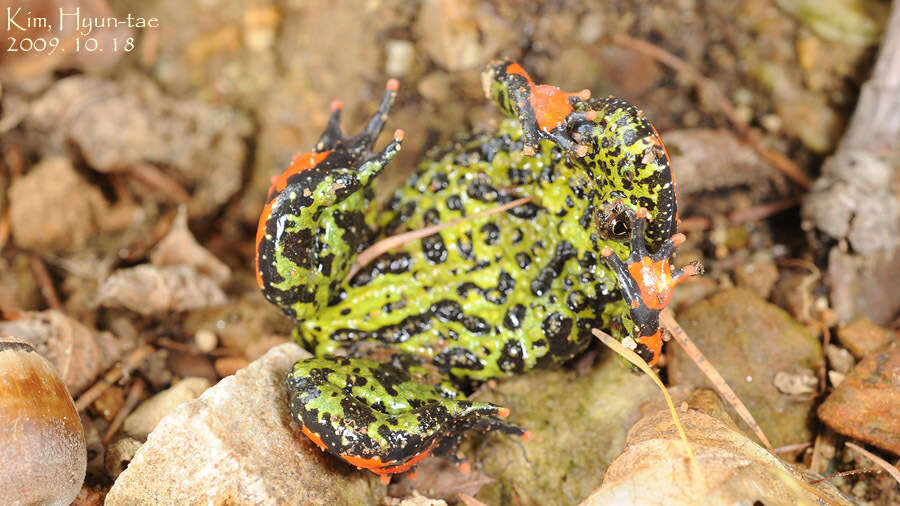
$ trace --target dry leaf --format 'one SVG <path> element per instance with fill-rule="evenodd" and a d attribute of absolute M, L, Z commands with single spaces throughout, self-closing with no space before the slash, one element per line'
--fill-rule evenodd
<path fill-rule="evenodd" d="M 124 307 L 145 315 L 164 313 L 168 311 L 181 311 L 223 305 L 227 299 L 223 291 L 212 279 L 196 272 L 193 268 L 185 266 L 156 267 L 147 263 L 131 268 L 117 270 L 98 288 L 97 304 L 109 307 Z"/>
<path fill-rule="evenodd" d="M 187 224 L 187 208 L 181 205 L 168 233 L 157 245 L 151 253 L 150 258 L 152 264 L 160 267 L 176 265 L 184 265 L 192 267 L 199 273 L 207 276 L 220 285 L 226 281 L 231 275 L 230 268 L 198 243 L 190 231 Z"/>

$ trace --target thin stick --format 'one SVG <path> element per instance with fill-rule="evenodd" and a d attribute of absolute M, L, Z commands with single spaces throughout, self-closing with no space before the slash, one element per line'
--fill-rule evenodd
<path fill-rule="evenodd" d="M 763 145 L 753 130 L 738 114 L 736 109 L 731 102 L 713 81 L 707 78 L 697 70 L 681 58 L 649 42 L 631 37 L 625 34 L 617 33 L 608 38 L 613 44 L 633 50 L 651 58 L 663 64 L 688 77 L 707 97 L 711 98 L 733 126 L 742 136 L 744 141 L 754 149 L 761 157 L 786 176 L 804 188 L 808 188 L 812 183 L 810 179 L 797 164 L 783 155 L 770 149 Z"/>
<path fill-rule="evenodd" d="M 362 268 L 377 257 L 393 248 L 400 246 L 414 240 L 429 236 L 449 227 L 455 226 L 464 222 L 502 212 L 507 210 L 532 201 L 532 197 L 524 197 L 507 203 L 463 218 L 459 218 L 443 223 L 394 235 L 377 242 L 369 247 L 358 255 L 346 279 L 350 279 Z"/>
<path fill-rule="evenodd" d="M 694 455 L 683 427 L 678 416 L 673 402 L 665 386 L 648 364 L 639 356 L 631 350 L 627 349 L 617 340 L 599 329 L 593 328 L 592 331 L 593 335 L 606 345 L 640 369 L 652 379 L 662 392 L 665 398 L 666 402 L 685 448 L 687 454 L 692 468 L 699 479 L 704 483 L 706 482 L 705 476 L 699 466 Z"/>
<path fill-rule="evenodd" d="M 48 304 L 52 309 L 59 311 L 63 311 L 63 307 L 58 296 L 51 277 L 43 261 L 35 254 L 29 254 L 28 257 L 31 269 L 39 285 L 41 293 Z"/>
<path fill-rule="evenodd" d="M 880 472 L 885 470 L 879 467 L 869 467 L 871 468 L 855 469 L 842 472 L 838 472 L 822 478 L 808 482 L 812 485 L 838 477 L 849 476 L 873 472 Z"/>
<path fill-rule="evenodd" d="M 803 450 L 811 446 L 813 444 L 810 442 L 804 442 L 802 443 L 798 443 L 787 445 L 782 446 L 774 449 L 773 452 L 777 454 L 788 453 L 795 451 Z"/>
<path fill-rule="evenodd" d="M 8 208 L 2 211 L 2 216 L 0 216 L 0 253 L 4 249 L 9 240 L 11 228 L 10 223 L 10 213 Z"/>
<path fill-rule="evenodd" d="M 145 345 L 134 350 L 128 355 L 124 361 L 115 365 L 99 380 L 87 390 L 76 400 L 75 404 L 77 411 L 81 412 L 89 406 L 106 390 L 123 376 L 125 372 L 133 369 L 145 359 L 155 349 L 149 345 Z"/>
<path fill-rule="evenodd" d="M 900 484 L 900 470 L 880 457 L 868 451 L 852 442 L 847 441 L 844 445 L 858 452 L 873 461 L 877 465 L 886 471 Z"/>
<path fill-rule="evenodd" d="M 146 384 L 142 378 L 136 378 L 130 388 L 125 402 L 122 407 L 116 414 L 102 440 L 102 444 L 107 444 L 114 435 L 116 434 L 126 418 L 136 406 L 143 396 Z"/>
<path fill-rule="evenodd" d="M 185 204 L 190 201 L 190 194 L 175 180 L 155 166 L 148 163 L 136 163 L 130 167 L 130 173 L 147 184 L 171 196 L 176 203 Z"/>
<path fill-rule="evenodd" d="M 720 374 L 709 362 L 677 322 L 669 309 L 664 309 L 660 315 L 660 320 L 665 328 L 670 332 L 685 352 L 706 376 L 721 395 L 736 411 L 741 418 L 748 424 L 766 448 L 770 451 L 775 452 L 773 447 L 749 411 Z"/>
<path fill-rule="evenodd" d="M 800 204 L 800 199 L 796 197 L 793 197 L 782 200 L 732 212 L 728 217 L 730 223 L 736 225 L 761 220 L 797 206 Z"/>

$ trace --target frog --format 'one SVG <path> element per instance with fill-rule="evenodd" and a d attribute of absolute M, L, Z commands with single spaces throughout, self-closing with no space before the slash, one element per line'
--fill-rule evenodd
<path fill-rule="evenodd" d="M 658 133 L 641 110 L 619 97 L 592 98 L 590 90 L 568 93 L 555 86 L 536 83 L 518 62 L 503 59 L 489 64 L 481 75 L 484 92 L 504 116 L 492 131 L 471 134 L 430 153 L 384 203 L 377 202 L 374 182 L 400 151 L 406 132 L 398 129 L 383 149 L 373 150 L 400 88 L 397 79 L 389 80 L 377 109 L 359 133 L 345 136 L 341 126 L 342 103 L 334 101 L 326 128 L 311 152 L 296 155 L 287 169 L 271 182 L 256 234 L 256 278 L 264 297 L 297 322 L 292 337 L 314 356 L 296 362 L 285 380 L 291 414 L 300 429 L 317 447 L 353 465 L 374 472 L 387 484 L 395 474 L 411 473 L 427 455 L 444 455 L 465 466 L 456 449 L 468 430 L 494 431 L 529 439 L 532 433 L 508 421 L 509 408 L 469 399 L 466 393 L 482 382 L 569 362 L 589 346 L 594 328 L 605 329 L 652 366 L 659 362 L 663 341 L 658 315 L 670 303 L 675 286 L 698 270 L 691 264 L 676 269 L 670 260 L 686 236 L 677 232 L 676 194 L 670 158 Z M 389 249 L 364 265 L 355 265 L 360 254 L 383 238 L 435 226 L 434 232 Z"/>

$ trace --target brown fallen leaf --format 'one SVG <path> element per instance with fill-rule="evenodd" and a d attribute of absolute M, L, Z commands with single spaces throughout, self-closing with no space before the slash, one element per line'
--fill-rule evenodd
<path fill-rule="evenodd" d="M 122 357 L 123 353 L 135 346 L 131 341 L 117 338 L 109 332 L 100 332 L 87 327 L 58 311 L 49 310 L 40 312 L 25 312 L 22 318 L 6 322 L 0 322 L 0 337 L 13 336 L 24 340 L 30 344 L 42 355 L 53 363 L 72 395 L 76 396 L 89 386 L 100 374 Z"/>
<path fill-rule="evenodd" d="M 124 307 L 145 315 L 164 313 L 168 311 L 181 311 L 223 305 L 227 300 L 223 291 L 212 279 L 196 272 L 193 268 L 186 266 L 177 266 L 157 267 L 146 263 L 135 267 L 117 270 L 98 288 L 97 304 L 107 307 Z"/>
<path fill-rule="evenodd" d="M 693 407 L 679 413 L 697 461 L 707 481 L 692 480 L 688 462 L 684 455 L 683 446 L 668 411 L 659 411 L 640 420 L 630 431 L 625 450 L 608 468 L 602 486 L 587 498 L 581 505 L 594 506 L 618 504 L 674 505 L 713 504 L 852 504 L 840 495 L 834 487 L 826 483 L 808 485 L 809 478 L 720 420 L 718 416 L 726 416 L 721 410 L 717 413 L 704 406 L 702 411 Z"/>
<path fill-rule="evenodd" d="M 199 273 L 207 276 L 220 285 L 226 281 L 231 275 L 230 268 L 197 242 L 188 227 L 187 220 L 187 207 L 181 205 L 168 233 L 157 245 L 150 254 L 150 259 L 152 264 L 159 267 L 178 265 L 186 265 L 192 267 Z"/>

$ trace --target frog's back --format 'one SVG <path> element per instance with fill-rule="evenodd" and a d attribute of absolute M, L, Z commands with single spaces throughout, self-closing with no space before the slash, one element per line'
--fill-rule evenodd
<path fill-rule="evenodd" d="M 379 215 L 383 236 L 461 220 L 434 235 L 412 241 L 378 258 L 349 281 L 339 300 L 300 326 L 300 335 L 318 354 L 331 353 L 350 342 L 369 340 L 428 358 L 441 369 L 463 377 L 483 379 L 522 372 L 540 363 L 565 360 L 582 350 L 590 339 L 590 327 L 603 323 L 608 328 L 612 315 L 626 310 L 615 290 L 614 275 L 601 265 L 591 232 L 594 203 L 578 185 L 561 149 L 545 140 L 537 157 L 522 156 L 521 130 L 514 121 L 505 121 L 494 135 L 482 135 L 426 162 L 396 192 L 386 210 Z M 527 195 L 533 200 L 497 214 L 477 216 Z M 600 322 L 594 309 L 608 305 L 605 321 Z"/>

